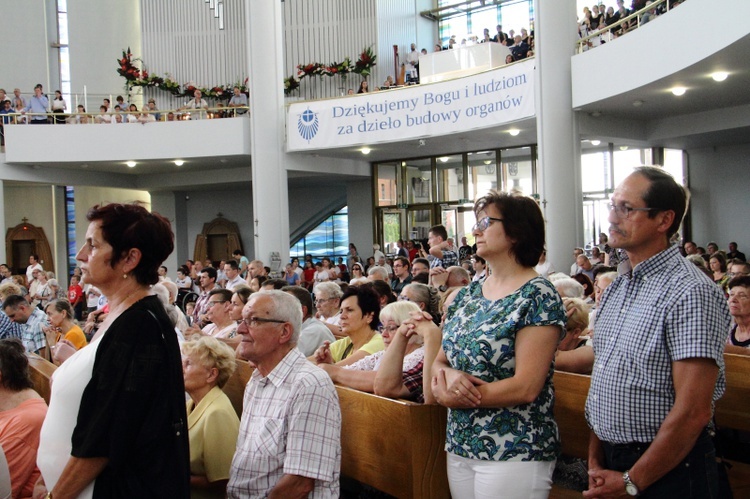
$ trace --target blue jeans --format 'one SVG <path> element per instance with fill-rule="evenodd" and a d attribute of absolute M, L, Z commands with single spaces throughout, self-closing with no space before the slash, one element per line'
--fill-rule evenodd
<path fill-rule="evenodd" d="M 656 482 L 643 491 L 639 497 L 646 499 L 653 498 L 681 498 L 712 499 L 718 497 L 718 473 L 715 449 L 710 434 L 705 429 L 698 438 L 693 448 L 683 460 L 673 469 Z M 606 469 L 624 471 L 630 469 L 650 445 L 646 443 L 614 444 L 602 442 L 602 447 L 604 451 Z"/>

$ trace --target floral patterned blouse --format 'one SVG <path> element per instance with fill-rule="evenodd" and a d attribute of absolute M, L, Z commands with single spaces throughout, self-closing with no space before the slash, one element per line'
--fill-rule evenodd
<path fill-rule="evenodd" d="M 474 282 L 459 292 L 454 302 L 449 308 L 443 334 L 442 346 L 450 366 L 489 382 L 510 378 L 515 373 L 515 340 L 517 332 L 527 326 L 559 326 L 561 337 L 565 332 L 566 314 L 561 298 L 551 283 L 542 277 L 535 277 L 511 294 L 497 301 L 488 300 L 482 295 L 482 282 Z M 559 452 L 559 442 L 557 426 L 553 418 L 554 394 L 552 380 L 554 366 L 551 362 L 544 386 L 533 403 L 501 408 L 450 409 L 448 416 L 446 450 L 459 456 L 473 459 L 495 461 L 550 461 L 556 459 Z"/>

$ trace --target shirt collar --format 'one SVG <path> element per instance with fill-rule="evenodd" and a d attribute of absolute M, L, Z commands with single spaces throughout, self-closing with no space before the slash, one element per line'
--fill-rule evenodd
<path fill-rule="evenodd" d="M 274 368 L 265 378 L 263 382 L 269 382 L 277 387 L 281 386 L 289 375 L 296 371 L 295 366 L 300 360 L 307 361 L 297 348 L 292 348 L 287 354 Z M 253 372 L 253 376 L 263 377 L 257 369 Z"/>
<path fill-rule="evenodd" d="M 662 272 L 669 261 L 676 256 L 679 252 L 677 245 L 671 245 L 670 247 L 639 263 L 632 271 L 632 277 L 648 278 Z"/>

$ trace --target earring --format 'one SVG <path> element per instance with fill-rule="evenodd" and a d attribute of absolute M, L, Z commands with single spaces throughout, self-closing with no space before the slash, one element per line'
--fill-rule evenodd
<path fill-rule="evenodd" d="M 123 279 L 127 279 L 128 277 L 127 273 L 124 273 L 123 275 Z"/>

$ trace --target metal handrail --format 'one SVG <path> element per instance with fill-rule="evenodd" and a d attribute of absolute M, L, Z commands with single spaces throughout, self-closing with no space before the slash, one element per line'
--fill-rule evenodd
<path fill-rule="evenodd" d="M 125 111 L 117 112 L 113 111 L 104 113 L 100 112 L 42 113 L 33 113 L 29 112 L 23 113 L 16 112 L 4 114 L 0 114 L 0 125 L 20 124 L 29 124 L 34 117 L 44 116 L 50 124 L 81 124 L 77 117 L 84 117 L 94 120 L 92 124 L 111 123 L 104 121 L 96 121 L 96 116 L 109 116 L 111 121 L 116 114 L 125 117 L 129 115 L 158 114 L 163 115 L 156 122 L 171 121 L 166 118 L 172 112 L 175 117 L 174 121 L 180 121 L 189 120 L 191 115 L 200 114 L 207 119 L 220 119 L 219 113 L 224 113 L 224 118 L 249 116 L 249 107 L 245 106 L 235 107 L 210 107 L 206 109 L 186 109 L 182 108 L 163 110 L 140 110 L 135 112 Z M 58 119 L 64 117 L 63 122 Z M 122 123 L 133 123 L 125 121 Z"/>
<path fill-rule="evenodd" d="M 658 8 L 662 4 L 666 4 L 666 12 L 669 12 L 670 8 L 670 0 L 655 0 L 654 2 L 648 5 L 613 24 L 602 28 L 601 27 L 596 31 L 577 41 L 577 53 L 583 53 L 583 46 L 587 46 L 587 42 L 593 39 L 611 32 L 622 26 L 632 20 L 636 18 L 637 25 L 635 29 L 639 28 L 641 24 L 640 20 L 642 15 L 648 11 Z"/>

